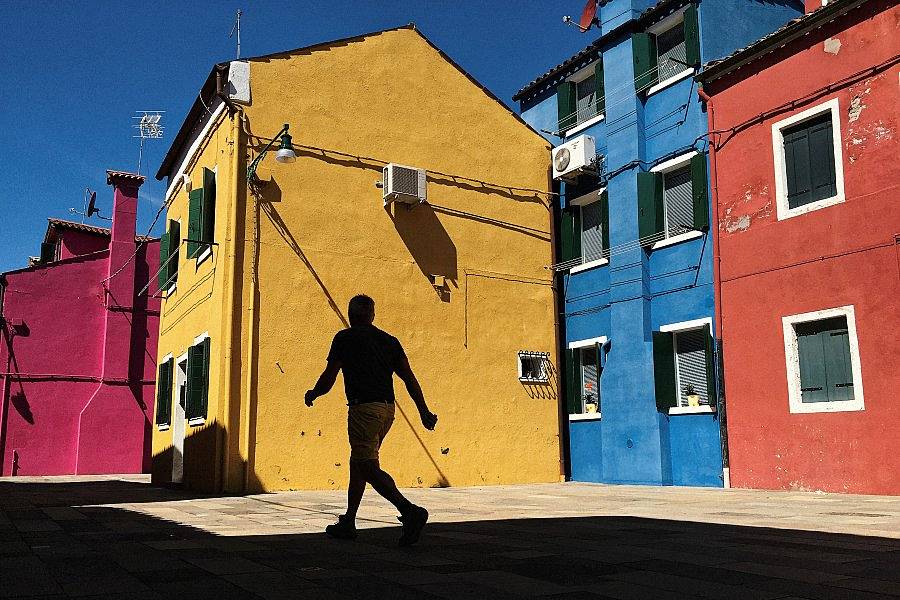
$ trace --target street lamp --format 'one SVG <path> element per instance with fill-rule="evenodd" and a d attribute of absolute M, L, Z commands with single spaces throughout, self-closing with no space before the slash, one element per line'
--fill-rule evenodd
<path fill-rule="evenodd" d="M 296 161 L 297 156 L 293 148 L 292 141 L 292 137 L 288 132 L 289 128 L 289 124 L 284 124 L 283 128 L 268 143 L 248 167 L 247 174 L 248 182 L 254 184 L 259 182 L 256 171 L 259 164 L 278 139 L 280 142 L 280 146 L 276 153 L 275 160 L 281 163 L 292 163 Z"/>

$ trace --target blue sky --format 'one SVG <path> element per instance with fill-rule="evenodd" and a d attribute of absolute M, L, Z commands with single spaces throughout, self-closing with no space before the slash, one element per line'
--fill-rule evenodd
<path fill-rule="evenodd" d="M 441 48 L 510 106 L 512 94 L 528 81 L 590 43 L 596 32 L 582 34 L 561 22 L 562 14 L 578 16 L 585 0 L 544 1 L 398 0 L 341 3 L 309 0 L 201 2 L 67 1 L 15 2 L 0 0 L 0 162 L 4 175 L 0 180 L 0 272 L 25 266 L 29 255 L 37 255 L 48 217 L 81 219 L 68 211 L 71 206 L 81 210 L 84 187 L 97 190 L 101 214 L 110 215 L 111 191 L 105 183 L 105 169 L 137 170 L 139 141 L 132 138 L 132 116 L 141 109 L 165 110 L 166 135 L 145 145 L 142 173 L 151 175 L 142 188 L 138 230 L 145 233 L 164 193 L 163 183 L 152 177 L 213 63 L 234 58 L 235 40 L 228 37 L 237 8 L 243 9 L 241 56 L 260 55 L 413 22 Z M 90 223 L 105 226 L 105 222 L 94 218 Z"/>

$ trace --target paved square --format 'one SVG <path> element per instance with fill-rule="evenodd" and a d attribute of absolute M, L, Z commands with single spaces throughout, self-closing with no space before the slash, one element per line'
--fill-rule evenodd
<path fill-rule="evenodd" d="M 394 598 L 500 599 L 514 598 L 603 599 L 871 599 L 900 597 L 900 498 L 787 492 L 561 484 L 408 490 L 409 498 L 430 508 L 432 519 L 419 546 L 396 548 L 400 531 L 394 510 L 369 489 L 360 512 L 360 535 L 356 542 L 331 541 L 321 532 L 343 509 L 344 495 L 338 492 L 290 492 L 237 497 L 196 498 L 178 491 L 151 487 L 145 477 L 0 478 L 0 598 L 301 598 L 305 599 Z"/>

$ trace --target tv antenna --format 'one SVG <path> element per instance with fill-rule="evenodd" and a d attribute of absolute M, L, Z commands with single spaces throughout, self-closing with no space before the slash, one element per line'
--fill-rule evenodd
<path fill-rule="evenodd" d="M 230 38 L 236 35 L 236 41 L 237 45 L 236 54 L 236 59 L 240 59 L 240 22 L 242 14 L 242 10 L 238 9 L 236 13 L 235 20 L 233 27 L 229 35 L 229 39 Z"/>
<path fill-rule="evenodd" d="M 165 111 L 136 111 L 135 115 L 131 119 L 138 121 L 131 126 L 138 131 L 133 137 L 140 139 L 139 159 L 138 164 L 137 174 L 141 173 L 142 158 L 144 145 L 144 141 L 150 139 L 159 139 L 163 137 L 164 127 L 161 121 L 163 115 Z"/>

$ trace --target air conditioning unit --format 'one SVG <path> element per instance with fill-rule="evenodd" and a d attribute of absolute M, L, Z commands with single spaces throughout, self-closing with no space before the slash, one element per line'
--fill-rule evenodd
<path fill-rule="evenodd" d="M 425 170 L 391 163 L 383 167 L 382 193 L 385 205 L 396 201 L 408 204 L 424 203 L 427 199 L 426 188 L 427 179 Z"/>
<path fill-rule="evenodd" d="M 584 172 L 596 172 L 596 149 L 594 137 L 582 135 L 557 147 L 552 150 L 553 175 L 554 179 L 572 180 L 578 175 Z"/>

